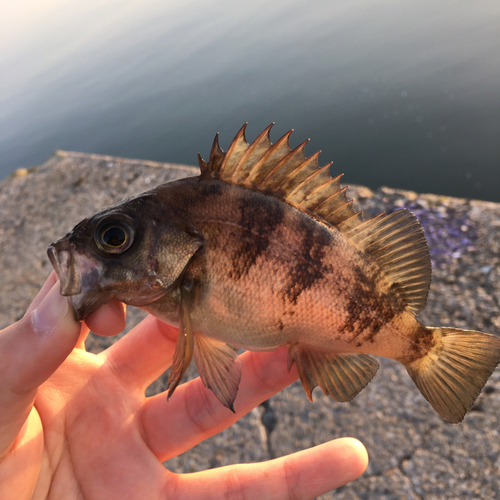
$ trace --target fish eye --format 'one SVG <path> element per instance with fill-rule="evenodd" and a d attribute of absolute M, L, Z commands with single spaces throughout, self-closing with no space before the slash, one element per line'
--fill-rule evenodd
<path fill-rule="evenodd" d="M 122 220 L 112 220 L 99 225 L 96 232 L 95 240 L 98 248 L 105 253 L 110 254 L 120 254 L 126 251 L 132 245 L 134 237 L 134 231 L 131 225 Z"/>

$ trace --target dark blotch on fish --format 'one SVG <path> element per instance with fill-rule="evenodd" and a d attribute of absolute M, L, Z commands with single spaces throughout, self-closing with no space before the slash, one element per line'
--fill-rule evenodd
<path fill-rule="evenodd" d="M 247 275 L 250 270 L 260 256 L 265 253 L 276 230 L 281 224 L 285 215 L 284 208 L 277 202 L 263 206 L 255 202 L 254 198 L 249 198 L 245 196 L 239 200 L 239 225 L 243 230 L 242 238 L 233 251 L 232 261 L 233 265 L 228 275 L 231 279 L 236 281 Z"/>

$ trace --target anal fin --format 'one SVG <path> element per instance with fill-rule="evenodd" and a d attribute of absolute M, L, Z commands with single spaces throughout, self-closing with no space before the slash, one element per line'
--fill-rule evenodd
<path fill-rule="evenodd" d="M 289 346 L 289 359 L 288 364 L 289 370 L 295 362 L 301 382 L 308 397 L 312 402 L 312 390 L 318 385 L 324 393 L 339 402 L 347 402 L 352 400 L 372 379 L 378 368 L 378 363 L 368 355 L 362 354 L 350 354 L 328 355 L 303 348 L 297 345 Z"/>
<path fill-rule="evenodd" d="M 234 412 L 234 408 L 233 404 L 237 394 L 241 376 L 241 362 L 238 356 L 237 351 L 227 344 L 200 334 L 195 334 L 194 341 L 194 358 L 200 377 L 207 388 L 211 389 L 222 404 Z"/>
<path fill-rule="evenodd" d="M 191 323 L 190 312 L 194 287 L 192 282 L 181 284 L 180 291 L 181 291 L 180 318 L 179 331 L 171 369 L 167 384 L 168 390 L 168 399 L 171 397 L 186 371 L 193 357 L 194 343 L 193 332 Z"/>

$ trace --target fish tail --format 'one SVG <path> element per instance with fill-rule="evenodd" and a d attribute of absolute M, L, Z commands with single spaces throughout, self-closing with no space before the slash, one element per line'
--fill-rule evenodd
<path fill-rule="evenodd" d="M 428 328 L 434 337 L 435 343 L 431 350 L 424 356 L 406 366 L 408 373 L 423 395 L 442 418 L 448 422 L 457 424 L 462 421 L 465 415 L 474 403 L 480 392 L 500 360 L 500 338 L 480 332 L 450 328 Z"/>

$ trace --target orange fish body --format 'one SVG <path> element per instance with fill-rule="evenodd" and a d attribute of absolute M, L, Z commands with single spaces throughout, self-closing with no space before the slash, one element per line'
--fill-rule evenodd
<path fill-rule="evenodd" d="M 169 381 L 169 396 L 174 392 L 193 356 L 202 380 L 226 406 L 232 409 L 241 375 L 236 347 L 257 351 L 289 346 L 289 368 L 295 362 L 305 391 L 312 401 L 312 390 L 317 386 L 338 401 L 350 401 L 373 377 L 379 365 L 370 355 L 388 356 L 404 364 L 419 389 L 443 418 L 454 423 L 461 421 L 500 359 L 500 339 L 480 332 L 424 327 L 414 316 L 424 308 L 432 272 L 425 238 L 416 217 L 405 209 L 365 221 L 352 209 L 338 178 L 330 178 L 327 166 L 319 168 L 316 154 L 307 159 L 304 154 L 305 142 L 292 151 L 287 143 L 290 132 L 273 145 L 269 139 L 270 126 L 249 146 L 241 129 L 225 154 L 215 140 L 208 164 L 200 158 L 201 176 L 165 184 L 83 220 L 72 232 L 49 248 L 49 256 L 61 279 L 61 293 L 71 296 L 75 316 L 81 320 L 112 297 L 140 307 L 180 329 Z"/>

